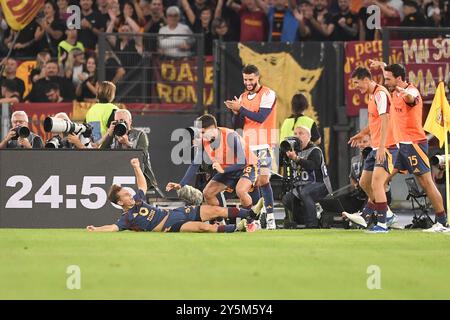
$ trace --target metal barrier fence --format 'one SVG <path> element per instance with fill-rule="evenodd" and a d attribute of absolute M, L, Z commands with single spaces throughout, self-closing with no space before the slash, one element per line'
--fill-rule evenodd
<path fill-rule="evenodd" d="M 98 76 L 100 81 L 106 80 L 116 82 L 118 87 L 116 101 L 121 102 L 177 104 L 191 104 L 199 111 L 205 103 L 204 96 L 205 84 L 204 69 L 205 65 L 204 52 L 204 39 L 202 34 L 181 35 L 177 34 L 171 35 L 120 33 L 101 33 L 99 37 L 99 55 L 101 63 L 99 63 Z"/>

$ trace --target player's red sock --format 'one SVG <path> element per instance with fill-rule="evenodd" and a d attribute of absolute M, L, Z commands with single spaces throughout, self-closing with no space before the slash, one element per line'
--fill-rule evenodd
<path fill-rule="evenodd" d="M 219 225 L 217 231 L 219 233 L 230 233 L 235 232 L 236 226 L 233 224 L 229 224 L 231 225 Z"/>
<path fill-rule="evenodd" d="M 363 209 L 362 212 L 361 216 L 367 221 L 367 220 L 371 214 L 372 215 L 375 211 L 375 203 L 372 202 L 368 200 L 367 203 Z"/>
<path fill-rule="evenodd" d="M 235 207 L 231 207 L 233 208 L 228 208 L 228 218 L 232 219 L 235 218 L 239 217 L 240 218 L 247 218 L 250 214 L 250 210 L 245 208 L 241 208 L 239 209 Z"/>
<path fill-rule="evenodd" d="M 383 202 L 379 203 L 375 203 L 374 206 L 377 213 L 377 222 L 382 224 L 386 223 L 386 214 L 388 209 L 387 202 Z"/>

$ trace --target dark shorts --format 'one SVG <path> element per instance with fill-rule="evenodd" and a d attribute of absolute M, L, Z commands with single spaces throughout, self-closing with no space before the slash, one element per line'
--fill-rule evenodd
<path fill-rule="evenodd" d="M 256 181 L 257 175 L 257 167 L 254 165 L 249 165 L 242 170 L 229 172 L 230 173 L 218 173 L 212 177 L 212 180 L 223 184 L 230 188 L 234 189 L 240 179 L 243 178 L 249 179 L 253 185 Z"/>
<path fill-rule="evenodd" d="M 430 172 L 430 165 L 428 155 L 428 141 L 424 141 L 420 143 L 404 144 L 400 143 L 400 146 L 397 158 L 394 167 L 402 173 L 408 173 L 417 175 L 421 175 L 425 173 Z"/>
<path fill-rule="evenodd" d="M 187 222 L 192 221 L 201 221 L 200 212 L 200 206 L 190 206 L 186 207 L 180 207 L 175 209 L 169 210 L 168 217 L 162 229 L 166 232 L 179 232 L 181 225 Z"/>
<path fill-rule="evenodd" d="M 396 161 L 398 152 L 398 148 L 396 147 L 391 147 L 386 149 L 386 158 L 384 162 L 382 163 L 376 163 L 376 154 L 377 150 L 372 150 L 364 162 L 364 170 L 369 171 L 374 171 L 375 166 L 376 167 L 381 167 L 385 169 L 389 174 L 391 174 L 394 168 L 394 164 Z"/>

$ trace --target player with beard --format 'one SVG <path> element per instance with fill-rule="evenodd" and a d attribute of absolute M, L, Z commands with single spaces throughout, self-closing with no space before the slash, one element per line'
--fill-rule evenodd
<path fill-rule="evenodd" d="M 258 186 L 266 204 L 267 222 L 267 229 L 276 229 L 276 226 L 273 211 L 273 206 L 274 200 L 270 180 L 272 164 L 272 155 L 274 146 L 278 143 L 278 138 L 276 120 L 276 93 L 269 88 L 260 84 L 260 73 L 258 69 L 255 65 L 246 65 L 242 70 L 244 86 L 246 90 L 239 98 L 234 97 L 234 100 L 229 100 L 225 101 L 225 105 L 243 122 L 243 136 L 247 145 L 255 152 L 258 158 L 258 176 L 255 190 L 253 196 L 253 204 L 259 195 Z"/>
<path fill-rule="evenodd" d="M 393 106 L 392 117 L 395 124 L 396 133 L 399 140 L 399 151 L 398 155 L 391 178 L 398 172 L 414 174 L 419 183 L 422 187 L 429 198 L 435 211 L 436 217 L 436 223 L 426 232 L 441 232 L 448 231 L 448 222 L 446 213 L 444 207 L 442 197 L 432 179 L 430 165 L 428 157 L 428 141 L 422 125 L 422 115 L 423 105 L 422 98 L 419 91 L 413 84 L 406 82 L 406 71 L 403 65 L 399 64 L 393 64 L 386 66 L 383 62 L 370 60 L 372 68 L 382 68 L 384 76 L 385 84 L 391 93 Z"/>
<path fill-rule="evenodd" d="M 256 184 L 257 174 L 257 158 L 255 154 L 247 148 L 243 138 L 234 130 L 222 127 L 218 127 L 216 119 L 212 115 L 206 114 L 196 119 L 201 125 L 202 148 L 198 150 L 193 163 L 190 166 L 180 183 L 169 182 L 165 191 L 178 190 L 188 184 L 193 178 L 199 169 L 202 163 L 212 164 L 213 169 L 217 172 L 211 179 L 205 187 L 203 193 L 205 199 L 208 205 L 215 206 L 219 206 L 219 201 L 216 196 L 228 188 L 234 188 L 243 208 L 250 209 L 252 205 L 252 199 L 248 192 Z M 252 229 L 257 225 L 251 225 Z"/>

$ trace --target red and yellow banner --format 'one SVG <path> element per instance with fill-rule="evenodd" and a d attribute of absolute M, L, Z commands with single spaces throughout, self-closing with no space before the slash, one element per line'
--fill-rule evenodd
<path fill-rule="evenodd" d="M 44 6 L 45 0 L 2 0 L 1 3 L 3 13 L 6 19 L 8 25 L 14 30 L 18 31 L 24 29 L 34 18 L 43 6 Z"/>
<path fill-rule="evenodd" d="M 431 102 L 434 96 L 438 82 L 444 80 L 447 84 L 450 80 L 450 39 L 414 39 L 410 40 L 394 40 L 390 41 L 390 54 L 388 64 L 395 63 L 400 63 L 405 66 L 407 73 L 407 81 L 412 83 L 417 86 L 425 102 Z M 368 95 L 362 95 L 353 85 L 351 78 L 352 71 L 357 67 L 362 66 L 369 67 L 369 59 L 382 61 L 382 41 L 373 41 L 371 42 L 347 42 L 345 48 L 344 85 L 346 98 L 347 112 L 347 116 L 358 116 L 360 108 L 366 108 L 368 101 Z M 382 74 L 380 70 L 371 70 L 375 81 L 381 84 L 383 80 Z"/>
<path fill-rule="evenodd" d="M 156 67 L 156 76 L 157 82 L 155 86 L 156 94 L 160 102 L 164 104 L 194 105 L 198 102 L 197 91 L 197 58 L 177 60 L 167 60 L 155 61 Z M 214 99 L 213 86 L 213 68 L 212 57 L 205 57 L 204 78 L 203 104 L 207 106 L 212 104 Z"/>

